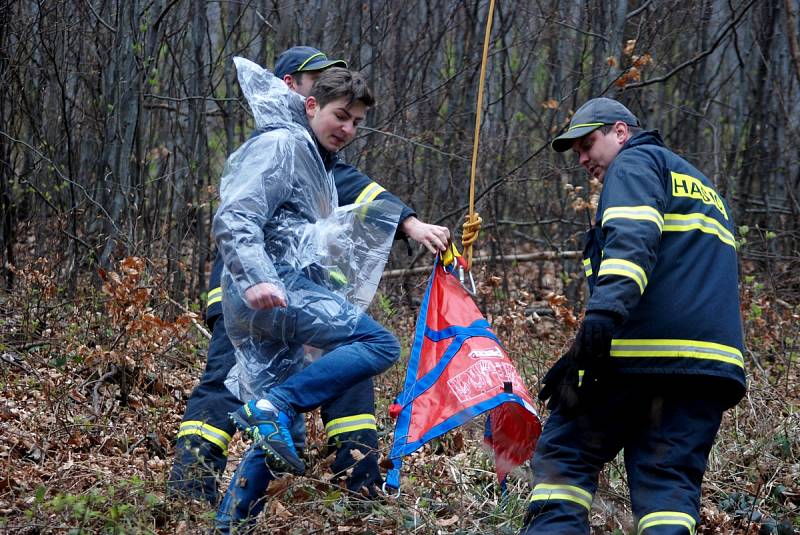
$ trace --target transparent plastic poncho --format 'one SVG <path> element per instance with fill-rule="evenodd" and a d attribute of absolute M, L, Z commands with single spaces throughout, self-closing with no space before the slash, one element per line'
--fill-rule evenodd
<path fill-rule="evenodd" d="M 225 383 L 232 393 L 244 401 L 260 398 L 271 388 L 302 368 L 306 349 L 330 350 L 330 332 L 352 333 L 359 317 L 372 300 L 389 253 L 401 211 L 399 204 L 380 200 L 369 203 L 339 207 L 334 178 L 325 166 L 309 129 L 302 96 L 295 93 L 269 71 L 243 58 L 234 58 L 240 86 L 253 113 L 259 134 L 246 141 L 227 161 L 220 187 L 221 203 L 214 218 L 213 233 L 225 265 L 222 277 L 224 322 L 235 349 L 237 362 Z M 288 306 L 260 311 L 249 307 L 243 297 L 247 288 L 266 281 L 283 290 Z"/>

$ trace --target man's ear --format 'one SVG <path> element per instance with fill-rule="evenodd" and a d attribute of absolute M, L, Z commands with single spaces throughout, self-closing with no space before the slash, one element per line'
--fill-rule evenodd
<path fill-rule="evenodd" d="M 625 122 L 621 121 L 617 121 L 614 125 L 614 131 L 616 135 L 617 140 L 620 144 L 624 144 L 628 140 L 630 136 L 630 132 L 628 126 Z"/>
<path fill-rule="evenodd" d="M 296 91 L 296 83 L 294 77 L 290 74 L 286 74 L 282 77 L 284 82 L 291 90 Z"/>
<path fill-rule="evenodd" d="M 312 119 L 318 111 L 319 107 L 316 98 L 312 96 L 308 96 L 305 100 L 305 108 L 308 119 Z"/>

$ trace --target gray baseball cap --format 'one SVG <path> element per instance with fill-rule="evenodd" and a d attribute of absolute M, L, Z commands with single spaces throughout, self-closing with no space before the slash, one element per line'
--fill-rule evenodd
<path fill-rule="evenodd" d="M 616 123 L 618 121 L 622 121 L 633 127 L 639 127 L 640 123 L 634 114 L 618 101 L 604 97 L 600 97 L 589 100 L 576 111 L 571 120 L 568 130 L 554 139 L 551 144 L 552 148 L 559 153 L 569 150 L 575 140 L 589 134 L 602 126 Z"/>

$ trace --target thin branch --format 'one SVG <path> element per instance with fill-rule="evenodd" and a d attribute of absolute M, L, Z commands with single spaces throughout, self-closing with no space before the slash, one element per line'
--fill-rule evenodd
<path fill-rule="evenodd" d="M 609 39 L 603 35 L 581 29 L 574 26 L 561 21 L 552 21 L 556 24 L 567 28 L 577 32 L 584 35 L 594 37 L 600 39 L 608 44 Z"/>
<path fill-rule="evenodd" d="M 194 317 L 194 313 L 181 304 L 170 297 L 166 297 L 171 303 L 179 308 L 187 314 L 191 314 L 190 319 L 192 323 L 197 329 L 206 339 L 210 340 L 212 337 L 211 333 L 200 324 Z"/>
<path fill-rule="evenodd" d="M 40 158 L 49 164 L 58 176 L 63 180 L 77 187 L 85 196 L 88 201 L 99 209 L 109 220 L 114 228 L 121 234 L 121 231 L 114 220 L 113 220 L 104 207 L 93 198 L 89 194 L 82 184 L 74 181 L 63 174 L 57 164 L 34 147 L 26 142 L 12 137 L 4 131 L 0 130 L 0 135 L 4 136 L 13 142 L 23 145 L 34 153 Z"/>
<path fill-rule="evenodd" d="M 725 29 L 708 49 L 679 65 L 663 76 L 642 81 L 636 83 L 626 84 L 624 89 L 631 89 L 643 87 L 649 85 L 666 81 L 679 72 L 688 67 L 697 63 L 714 52 L 721 42 L 727 35 L 731 31 L 735 28 L 750 8 L 755 4 L 757 0 L 750 0 L 749 4 L 741 12 Z"/>
<path fill-rule="evenodd" d="M 641 6 L 627 14 L 625 18 L 627 20 L 626 21 L 631 19 L 636 16 L 640 13 L 648 8 L 652 2 L 652 0 L 646 0 Z"/>
<path fill-rule="evenodd" d="M 395 138 L 419 147 L 430 150 L 447 157 L 464 161 L 468 161 L 468 158 L 452 153 L 445 152 L 431 145 L 419 142 L 403 136 L 386 131 L 363 126 L 359 126 L 359 130 L 381 134 L 385 136 Z"/>
<path fill-rule="evenodd" d="M 90 10 L 97 20 L 111 32 L 116 33 L 117 29 L 113 27 L 104 20 L 95 10 L 91 2 L 91 0 L 87 0 L 86 3 Z"/>
<path fill-rule="evenodd" d="M 546 251 L 542 252 L 513 255 L 504 255 L 502 260 L 512 262 L 525 262 L 542 261 L 562 259 L 574 259 L 581 258 L 583 252 L 579 251 Z M 383 279 L 398 278 L 402 278 L 411 275 L 426 273 L 431 270 L 431 266 L 423 266 L 414 268 L 404 268 L 385 271 L 382 277 Z M 473 264 L 487 263 L 498 258 L 490 256 L 481 256 L 472 259 Z"/>
<path fill-rule="evenodd" d="M 206 100 L 214 102 L 236 101 L 240 100 L 237 98 L 223 98 L 203 96 L 188 96 L 179 98 L 153 94 L 149 93 L 145 93 L 142 97 L 162 100 L 166 100 L 172 102 L 184 102 L 194 100 Z"/>

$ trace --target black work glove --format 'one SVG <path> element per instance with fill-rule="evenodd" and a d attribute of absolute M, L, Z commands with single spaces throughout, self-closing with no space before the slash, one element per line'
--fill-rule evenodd
<path fill-rule="evenodd" d="M 538 395 L 539 400 L 547 402 L 547 408 L 552 411 L 559 405 L 563 405 L 567 408 L 574 408 L 578 402 L 578 370 L 575 357 L 575 344 L 548 370 L 542 381 L 544 385 Z"/>
<path fill-rule="evenodd" d="M 602 360 L 610 357 L 610 347 L 614 328 L 618 321 L 618 317 L 612 313 L 600 312 L 592 312 L 587 314 L 570 349 L 565 353 L 547 373 L 543 379 L 544 386 L 538 396 L 540 400 L 547 401 L 547 408 L 552 411 L 556 406 L 561 406 L 563 411 L 573 412 L 583 405 L 591 402 L 591 398 L 596 394 L 597 383 L 602 371 Z M 583 377 L 579 376 L 583 370 Z"/>
<path fill-rule="evenodd" d="M 604 312 L 588 312 L 583 321 L 574 342 L 577 367 L 582 373 L 578 388 L 578 403 L 585 406 L 591 406 L 599 395 L 603 380 L 603 376 L 607 371 L 614 328 L 618 322 L 618 318 L 615 314 Z"/>
<path fill-rule="evenodd" d="M 604 359 L 610 358 L 610 349 L 614 328 L 617 322 L 617 316 L 606 312 L 588 312 L 585 317 L 577 334 L 573 346 L 575 353 L 576 364 L 578 368 L 586 371 L 591 370 Z"/>

